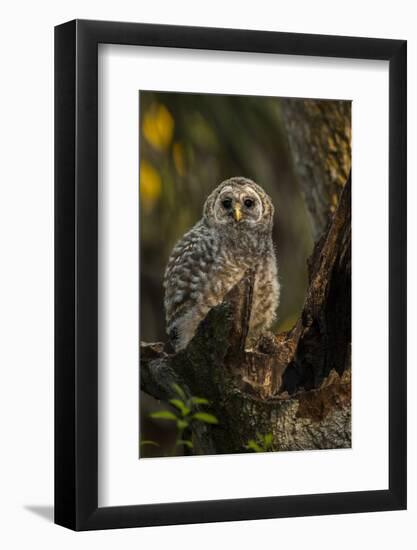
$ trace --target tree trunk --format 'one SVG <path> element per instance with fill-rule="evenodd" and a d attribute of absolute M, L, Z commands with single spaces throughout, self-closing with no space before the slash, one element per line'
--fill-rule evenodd
<path fill-rule="evenodd" d="M 309 285 L 301 317 L 293 329 L 276 336 L 270 333 L 263 334 L 255 350 L 247 351 L 244 347 L 250 315 L 253 282 L 251 273 L 231 291 L 221 305 L 213 309 L 201 323 L 195 336 L 186 349 L 176 354 L 169 353 L 163 343 L 141 344 L 141 389 L 155 397 L 166 401 L 173 396 L 172 383 L 178 383 L 188 395 L 203 396 L 210 400 L 210 409 L 219 419 L 219 425 L 195 424 L 192 435 L 195 454 L 245 453 L 247 443 L 259 434 L 272 436 L 272 450 L 288 450 L 345 448 L 351 445 L 351 224 L 350 137 L 350 104 L 342 102 L 319 102 L 307 100 L 285 100 L 283 108 L 284 116 L 289 125 L 290 145 L 294 153 L 295 167 L 311 218 L 313 231 L 317 239 L 309 264 Z"/>
<path fill-rule="evenodd" d="M 308 209 L 314 242 L 318 239 L 324 231 L 331 216 L 335 212 L 341 191 L 348 177 L 351 167 L 351 102 L 346 101 L 299 99 L 282 99 L 281 104 L 281 109 L 286 127 L 296 175 Z"/>

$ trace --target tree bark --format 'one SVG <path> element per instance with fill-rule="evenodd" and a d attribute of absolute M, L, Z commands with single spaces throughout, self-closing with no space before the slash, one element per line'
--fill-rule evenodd
<path fill-rule="evenodd" d="M 282 99 L 281 104 L 281 110 L 286 127 L 293 159 L 295 172 L 308 209 L 314 242 L 318 239 L 325 229 L 331 216 L 335 212 L 341 191 L 348 177 L 351 167 L 351 102 L 347 101 L 300 99 Z"/>
<path fill-rule="evenodd" d="M 294 165 L 310 216 L 316 243 L 309 261 L 309 285 L 302 314 L 293 329 L 278 335 L 263 334 L 254 350 L 245 350 L 253 287 L 253 278 L 251 273 L 230 292 L 222 304 L 212 310 L 200 325 L 195 336 L 186 349 L 176 354 L 169 353 L 163 343 L 141 344 L 141 389 L 158 399 L 166 401 L 173 396 L 172 383 L 178 383 L 188 395 L 202 396 L 210 400 L 210 410 L 219 420 L 219 425 L 195 425 L 192 435 L 195 454 L 213 454 L 246 452 L 246 444 L 258 434 L 272 434 L 272 450 L 288 450 L 346 448 L 351 446 L 351 198 L 350 161 L 350 103 L 307 100 L 283 100 L 283 114 L 289 128 L 290 144 L 294 158 Z"/>

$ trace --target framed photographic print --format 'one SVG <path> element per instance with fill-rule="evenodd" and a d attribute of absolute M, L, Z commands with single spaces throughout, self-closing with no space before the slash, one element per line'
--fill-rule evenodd
<path fill-rule="evenodd" d="M 406 41 L 394 40 L 76 20 L 55 28 L 55 256 L 56 260 L 55 391 L 55 522 L 75 530 L 82 530 L 392 510 L 406 508 Z"/>

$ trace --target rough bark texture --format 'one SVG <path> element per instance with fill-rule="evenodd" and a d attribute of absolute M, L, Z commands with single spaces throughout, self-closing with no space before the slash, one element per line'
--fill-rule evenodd
<path fill-rule="evenodd" d="M 243 453 L 248 440 L 256 438 L 256 433 L 273 435 L 273 450 L 345 448 L 351 445 L 351 229 L 350 136 L 350 102 L 321 102 L 306 100 L 287 100 L 283 106 L 284 117 L 289 126 L 290 146 L 294 154 L 294 164 L 312 222 L 316 243 L 309 261 L 309 285 L 301 317 L 291 331 L 275 335 L 269 333 L 262 336 L 255 350 L 245 350 L 253 287 L 253 276 L 249 272 L 243 282 L 232 290 L 221 305 L 211 311 L 200 325 L 196 335 L 186 349 L 176 354 L 169 353 L 163 343 L 141 344 L 141 389 L 155 397 L 165 401 L 173 396 L 172 383 L 176 382 L 190 395 L 204 396 L 211 401 L 210 411 L 219 418 L 219 425 L 196 425 L 193 432 L 194 454 Z"/>
<path fill-rule="evenodd" d="M 351 101 L 334 101 L 303 99 L 286 99 L 281 101 L 281 108 L 288 135 L 296 173 L 308 209 L 314 240 L 317 240 L 325 229 L 332 213 L 336 210 L 340 194 L 350 172 L 351 164 Z"/>

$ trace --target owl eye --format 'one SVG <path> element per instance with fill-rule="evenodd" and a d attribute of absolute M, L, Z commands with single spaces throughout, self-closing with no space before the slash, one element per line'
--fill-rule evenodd
<path fill-rule="evenodd" d="M 244 205 L 248 208 L 250 208 L 254 205 L 254 201 L 251 199 L 245 199 L 244 201 Z"/>
<path fill-rule="evenodd" d="M 222 202 L 223 207 L 226 209 L 230 209 L 232 205 L 232 200 L 230 199 L 224 199 Z"/>

